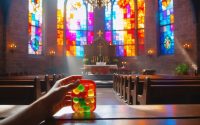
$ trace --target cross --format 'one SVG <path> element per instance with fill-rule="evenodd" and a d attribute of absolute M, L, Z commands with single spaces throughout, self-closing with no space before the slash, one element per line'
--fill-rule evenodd
<path fill-rule="evenodd" d="M 99 29 L 98 33 L 97 33 L 100 38 L 103 34 L 104 33 L 100 30 Z"/>
<path fill-rule="evenodd" d="M 102 47 L 103 47 L 101 43 L 98 45 L 98 46 L 100 53 L 99 57 L 100 55 L 101 57 Z"/>

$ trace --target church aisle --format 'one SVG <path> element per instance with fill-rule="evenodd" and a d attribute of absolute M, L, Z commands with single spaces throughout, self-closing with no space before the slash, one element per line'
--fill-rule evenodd
<path fill-rule="evenodd" d="M 120 98 L 115 94 L 112 88 L 97 88 L 96 92 L 97 90 L 96 96 L 97 94 L 97 105 L 126 105 L 126 103 L 122 102 Z"/>

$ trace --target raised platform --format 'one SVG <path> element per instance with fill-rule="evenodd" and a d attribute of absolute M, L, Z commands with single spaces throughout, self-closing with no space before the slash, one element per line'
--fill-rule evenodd
<path fill-rule="evenodd" d="M 96 84 L 97 88 L 112 88 L 113 82 L 113 75 L 109 74 L 110 75 L 94 75 L 90 74 L 92 75 L 84 75 L 83 78 L 85 79 L 89 79 L 93 80 Z"/>

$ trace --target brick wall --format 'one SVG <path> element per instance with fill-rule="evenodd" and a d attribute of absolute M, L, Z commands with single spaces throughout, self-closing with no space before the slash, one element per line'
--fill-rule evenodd
<path fill-rule="evenodd" d="M 73 74 L 80 73 L 80 67 L 82 67 L 82 59 L 61 56 L 49 57 L 48 54 L 49 49 L 55 49 L 57 52 L 56 39 L 56 4 L 55 0 L 49 0 L 43 5 L 46 7 L 45 12 L 45 18 L 44 23 L 45 27 L 44 34 L 44 54 L 40 56 L 27 55 L 28 49 L 28 45 L 27 45 L 29 37 L 28 36 L 28 0 L 13 0 L 10 7 L 7 26 L 7 42 L 11 41 L 15 41 L 17 44 L 17 49 L 13 54 L 7 51 L 6 60 L 6 73 L 19 72 L 41 73 L 50 72 L 67 72 Z M 123 59 L 127 60 L 129 67 L 139 73 L 144 68 L 156 69 L 157 73 L 174 74 L 174 70 L 177 65 L 184 62 L 189 64 L 190 66 L 197 63 L 197 53 L 196 26 L 192 3 L 188 0 L 174 0 L 175 30 L 175 54 L 170 56 L 160 56 L 158 46 L 159 38 L 158 33 L 159 29 L 157 16 L 158 4 L 157 0 L 146 0 L 146 13 L 147 15 L 145 19 L 146 20 L 145 25 L 145 49 L 154 48 L 156 51 L 156 55 L 150 57 L 146 55 L 142 56 L 134 57 L 128 57 Z M 193 48 L 189 51 L 185 51 L 182 47 L 182 44 L 188 40 L 192 45 Z M 95 24 L 100 24 L 104 22 L 96 22 L 99 20 L 95 20 Z"/>
<path fill-rule="evenodd" d="M 28 0 L 15 0 L 11 3 L 8 16 L 7 27 L 7 43 L 11 41 L 13 41 L 16 43 L 17 47 L 17 48 L 13 53 L 8 50 L 7 49 L 6 58 L 6 73 L 18 73 L 22 72 L 37 73 L 43 73 L 45 70 L 46 69 L 44 65 L 46 61 L 44 57 L 42 56 L 38 56 L 28 55 L 28 42 L 29 38 L 28 31 Z"/>
<path fill-rule="evenodd" d="M 7 43 L 10 41 L 14 41 L 17 45 L 17 50 L 12 53 L 7 50 L 6 57 L 6 73 L 22 73 L 24 72 L 30 74 L 39 74 L 50 73 L 63 72 L 67 72 L 67 68 L 71 66 L 66 63 L 67 60 L 66 57 L 61 56 L 57 57 L 52 57 L 48 55 L 49 50 L 53 49 L 57 52 L 56 39 L 56 2 L 57 1 L 53 0 L 44 1 L 44 7 L 47 8 L 42 11 L 44 11 L 44 15 L 43 26 L 44 27 L 43 34 L 43 42 L 44 40 L 43 49 L 43 54 L 39 56 L 33 55 L 28 55 L 28 42 L 29 38 L 28 33 L 28 0 L 16 0 L 11 3 L 9 11 L 7 27 Z"/>

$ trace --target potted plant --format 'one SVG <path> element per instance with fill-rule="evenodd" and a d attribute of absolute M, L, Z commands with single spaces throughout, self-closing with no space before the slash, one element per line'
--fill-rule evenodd
<path fill-rule="evenodd" d="M 83 58 L 83 64 L 87 65 L 88 63 L 89 65 L 89 59 L 87 58 Z"/>
<path fill-rule="evenodd" d="M 175 71 L 176 69 L 176 74 L 181 75 L 187 75 L 189 70 L 189 66 L 187 64 L 183 63 L 184 64 L 180 64 L 176 67 Z"/>

